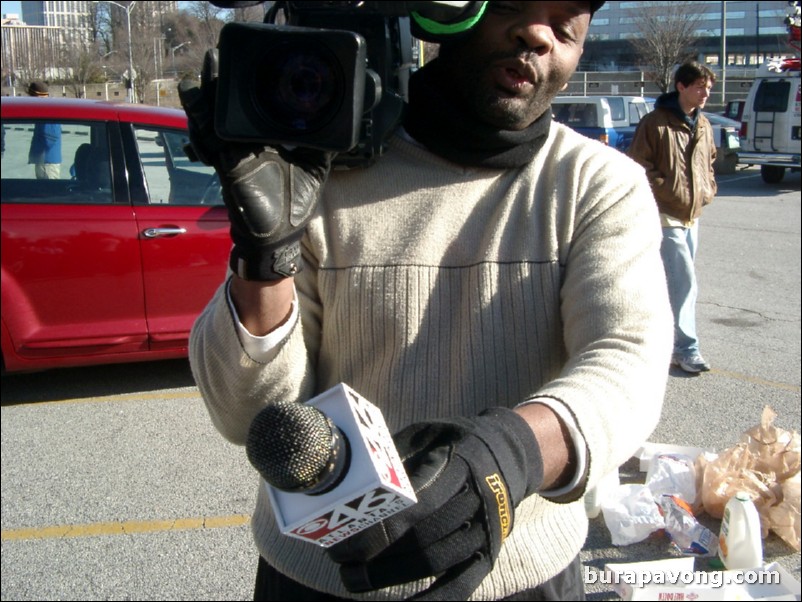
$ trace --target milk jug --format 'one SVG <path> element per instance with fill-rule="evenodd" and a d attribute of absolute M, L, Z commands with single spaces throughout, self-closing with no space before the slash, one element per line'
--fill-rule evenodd
<path fill-rule="evenodd" d="M 761 567 L 763 563 L 763 552 L 759 514 L 749 494 L 745 492 L 738 492 L 726 504 L 721 525 L 719 541 L 719 556 L 727 569 L 748 569 Z"/>

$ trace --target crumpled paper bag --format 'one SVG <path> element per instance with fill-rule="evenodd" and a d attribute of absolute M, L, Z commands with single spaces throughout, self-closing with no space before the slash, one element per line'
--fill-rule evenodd
<path fill-rule="evenodd" d="M 721 518 L 727 501 L 739 491 L 750 493 L 760 514 L 762 535 L 764 539 L 771 530 L 798 552 L 800 548 L 800 467 L 802 463 L 799 433 L 775 427 L 773 422 L 777 415 L 769 406 L 764 406 L 760 424 L 747 431 L 742 435 L 739 443 L 721 453 L 714 459 L 701 455 L 697 460 L 697 468 L 702 474 L 701 498 L 704 510 L 714 518 Z"/>
<path fill-rule="evenodd" d="M 783 500 L 780 504 L 767 508 L 768 522 L 772 531 L 795 550 L 800 552 L 800 489 L 802 485 L 800 481 L 800 472 L 793 477 L 782 482 Z"/>

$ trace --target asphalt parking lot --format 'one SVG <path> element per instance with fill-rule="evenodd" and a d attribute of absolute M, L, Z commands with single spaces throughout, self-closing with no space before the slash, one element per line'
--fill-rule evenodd
<path fill-rule="evenodd" d="M 255 499 L 256 479 L 242 449 L 227 443 L 212 427 L 184 360 L 4 376 L 2 384 L 2 600 L 250 600 L 257 559 L 247 519 Z M 705 210 L 700 230 L 698 323 L 703 352 L 714 370 L 698 377 L 671 371 L 662 419 L 650 441 L 722 451 L 738 442 L 739 435 L 759 422 L 762 409 L 768 404 L 777 413 L 776 426 L 800 431 L 800 377 L 802 370 L 800 343 L 800 174 L 787 174 L 782 184 L 765 185 L 754 168 L 719 177 L 719 198 Z M 582 558 L 584 565 L 599 570 L 607 561 L 628 562 L 676 557 L 667 538 L 658 534 L 633 546 L 614 547 L 602 518 L 594 519 Z M 800 580 L 800 555 L 772 534 L 764 543 L 766 561 L 777 561 Z M 590 600 L 618 600 L 609 585 L 588 585 Z M 643 476 L 632 461 L 622 468 L 622 480 L 635 482 Z M 719 521 L 702 514 L 699 520 L 717 533 Z"/>

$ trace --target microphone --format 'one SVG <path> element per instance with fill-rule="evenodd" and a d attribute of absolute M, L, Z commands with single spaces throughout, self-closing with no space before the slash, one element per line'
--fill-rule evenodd
<path fill-rule="evenodd" d="M 416 497 L 380 410 L 345 384 L 341 383 L 304 404 L 281 402 L 266 406 L 253 420 L 246 443 L 246 455 L 262 477 L 281 533 L 328 547 L 415 503 Z"/>
<path fill-rule="evenodd" d="M 301 492 L 311 495 L 325 493 L 340 483 L 350 466 L 350 444 L 338 427 L 319 410 L 312 406 L 295 403 L 278 403 L 267 406 L 254 419 L 250 427 L 246 448 L 249 460 L 265 481 L 277 489 L 288 492 Z"/>

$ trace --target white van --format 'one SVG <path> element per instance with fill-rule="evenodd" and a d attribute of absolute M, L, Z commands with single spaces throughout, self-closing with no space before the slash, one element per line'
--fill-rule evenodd
<path fill-rule="evenodd" d="M 800 129 L 802 114 L 800 107 L 800 58 L 792 58 L 772 61 L 760 67 L 757 76 L 750 89 L 742 115 L 740 137 L 741 149 L 738 154 L 738 163 L 742 165 L 760 165 L 762 179 L 768 183 L 776 183 L 782 180 L 786 169 L 800 171 L 802 135 Z"/>
<path fill-rule="evenodd" d="M 566 96 L 553 98 L 552 111 L 555 121 L 565 124 L 586 136 L 600 141 L 625 153 L 633 137 L 635 129 L 639 121 L 651 109 L 645 98 L 637 96 Z"/>

